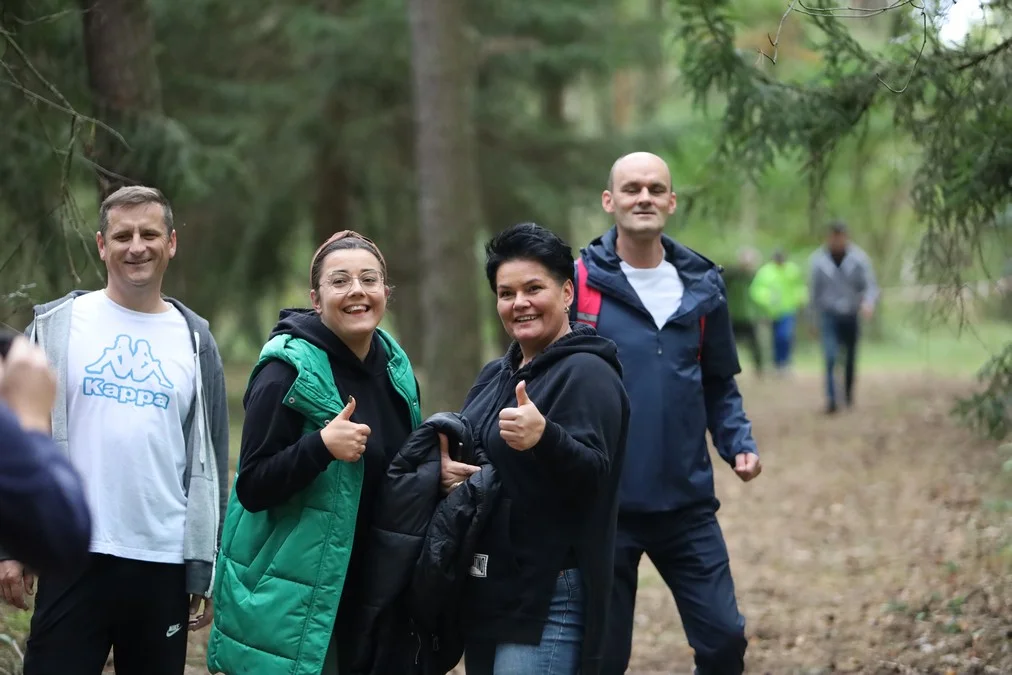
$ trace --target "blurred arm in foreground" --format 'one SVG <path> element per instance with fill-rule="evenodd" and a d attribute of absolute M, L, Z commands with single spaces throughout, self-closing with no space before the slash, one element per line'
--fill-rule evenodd
<path fill-rule="evenodd" d="M 91 521 L 79 475 L 49 436 L 51 410 L 55 394 L 55 380 L 42 351 L 21 336 L 11 342 L 7 356 L 0 361 L 0 544 L 3 548 L 3 558 L 14 558 L 0 563 L 0 578 L 4 599 L 15 606 L 25 608 L 24 591 L 31 592 L 32 575 L 24 573 L 23 565 L 41 571 L 70 569 L 83 563 L 88 555 Z"/>

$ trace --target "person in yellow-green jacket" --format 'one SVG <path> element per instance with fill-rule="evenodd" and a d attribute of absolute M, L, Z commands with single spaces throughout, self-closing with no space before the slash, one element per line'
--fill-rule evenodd
<path fill-rule="evenodd" d="M 797 313 L 807 302 L 807 288 L 801 268 L 795 263 L 787 260 L 783 250 L 776 250 L 773 255 L 771 261 L 762 265 L 756 273 L 749 290 L 752 299 L 763 314 L 771 323 L 774 367 L 779 371 L 785 370 L 790 364 L 794 341 Z"/>
<path fill-rule="evenodd" d="M 349 230 L 335 234 L 317 250 L 310 267 L 312 309 L 284 309 L 252 372 L 244 399 L 245 414 L 237 473 L 226 511 L 214 589 L 216 602 L 206 661 L 211 674 L 336 675 L 349 657 L 354 611 L 361 602 L 364 544 L 370 529 L 378 490 L 390 461 L 421 421 L 418 387 L 407 355 L 379 325 L 385 313 L 389 291 L 385 261 L 372 241 Z"/>

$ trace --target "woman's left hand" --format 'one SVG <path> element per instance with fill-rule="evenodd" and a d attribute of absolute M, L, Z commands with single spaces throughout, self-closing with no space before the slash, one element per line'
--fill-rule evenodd
<path fill-rule="evenodd" d="M 546 420 L 535 405 L 526 394 L 526 381 L 520 381 L 516 388 L 517 407 L 505 408 L 499 412 L 499 421 L 500 435 L 511 448 L 520 451 L 526 451 L 533 447 L 540 440 L 545 428 Z"/>

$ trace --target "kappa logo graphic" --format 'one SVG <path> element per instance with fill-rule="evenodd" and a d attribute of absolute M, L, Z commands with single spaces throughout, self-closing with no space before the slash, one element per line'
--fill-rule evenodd
<path fill-rule="evenodd" d="M 115 340 L 113 345 L 104 349 L 102 355 L 94 362 L 85 367 L 85 372 L 94 375 L 106 375 L 106 377 L 84 377 L 83 394 L 90 396 L 99 396 L 114 399 L 121 403 L 142 407 L 152 405 L 164 409 L 168 407 L 169 397 L 165 393 L 135 386 L 107 381 L 109 374 L 117 380 L 139 384 L 147 383 L 152 380 L 165 389 L 174 389 L 173 385 L 166 375 L 159 360 L 152 355 L 150 343 L 142 338 L 134 342 L 130 336 L 121 333 Z"/>

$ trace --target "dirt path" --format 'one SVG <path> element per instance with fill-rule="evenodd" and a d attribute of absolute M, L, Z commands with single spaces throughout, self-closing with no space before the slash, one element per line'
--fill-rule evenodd
<path fill-rule="evenodd" d="M 999 541 L 1012 539 L 1012 512 L 990 506 L 1004 488 L 1004 498 L 1012 501 L 1012 485 L 999 474 L 995 444 L 977 440 L 947 417 L 953 396 L 966 385 L 921 377 L 900 378 L 868 375 L 860 383 L 858 408 L 833 418 L 821 416 L 821 385 L 815 376 L 757 382 L 744 377 L 742 386 L 766 467 L 760 480 L 744 486 L 722 465 L 716 482 L 723 505 L 719 515 L 731 553 L 732 566 L 750 641 L 747 673 L 810 675 L 825 673 L 1012 673 L 1012 553 L 999 554 Z M 668 590 L 645 559 L 637 608 L 637 626 L 630 675 L 690 674 L 692 659 Z M 192 637 L 189 674 L 201 673 L 206 632 Z"/>
<path fill-rule="evenodd" d="M 820 414 L 821 392 L 817 378 L 742 383 L 764 462 L 764 475 L 746 486 L 725 469 L 718 474 L 719 517 L 728 543 L 738 593 L 750 641 L 747 663 L 749 673 L 1012 673 L 1012 562 L 997 554 L 999 537 L 1012 537 L 1012 516 L 986 508 L 999 489 L 995 443 L 981 442 L 953 424 L 947 413 L 959 385 L 921 378 L 897 379 L 880 376 L 861 380 L 858 408 L 830 419 Z M 667 588 L 648 562 L 642 566 L 631 674 L 691 673 L 691 656 Z"/>
<path fill-rule="evenodd" d="M 1000 537 L 1012 538 L 1012 514 L 989 510 L 986 503 L 1000 493 L 995 444 L 980 441 L 955 425 L 947 413 L 953 398 L 965 385 L 934 379 L 866 376 L 860 384 L 858 408 L 830 419 L 821 414 L 821 384 L 815 376 L 799 376 L 791 381 L 743 379 L 742 386 L 763 456 L 764 475 L 747 486 L 721 465 L 717 480 L 722 507 L 719 515 L 730 550 L 733 570 L 750 641 L 746 672 L 779 675 L 812 675 L 835 672 L 916 674 L 1012 673 L 1012 561 L 996 554 Z M 645 558 L 637 607 L 635 645 L 628 675 L 690 674 L 693 663 L 669 592 Z M 1012 485 L 1006 484 L 1004 496 L 1012 501 Z"/>

